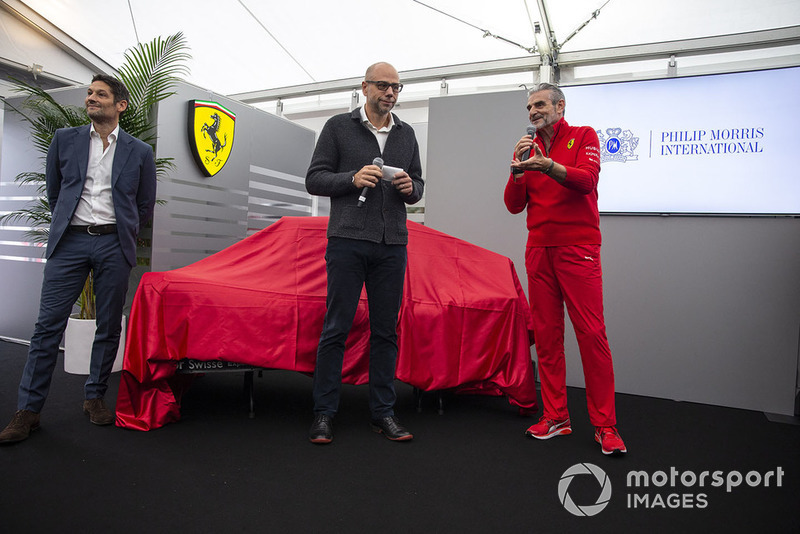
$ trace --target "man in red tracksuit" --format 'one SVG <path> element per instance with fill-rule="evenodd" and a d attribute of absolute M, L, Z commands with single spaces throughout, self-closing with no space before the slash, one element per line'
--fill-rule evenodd
<path fill-rule="evenodd" d="M 528 134 L 517 142 L 511 167 L 512 172 L 505 189 L 504 198 L 508 211 L 517 214 L 527 208 L 527 229 L 526 266 L 535 340 L 540 372 L 542 398 L 544 410 L 541 419 L 525 433 L 539 440 L 572 433 L 567 405 L 564 345 L 564 302 L 574 327 L 584 370 L 588 409 L 591 423 L 596 427 L 595 438 L 605 454 L 622 454 L 627 450 L 616 428 L 614 377 L 612 358 L 607 339 L 603 313 L 602 274 L 600 259 L 601 235 L 599 227 L 598 196 L 597 188 L 600 169 L 600 150 L 598 136 L 591 127 L 572 127 L 564 120 L 565 96 L 559 88 L 550 84 L 540 84 L 530 92 L 527 107 L 531 124 L 536 128 L 535 140 Z"/>

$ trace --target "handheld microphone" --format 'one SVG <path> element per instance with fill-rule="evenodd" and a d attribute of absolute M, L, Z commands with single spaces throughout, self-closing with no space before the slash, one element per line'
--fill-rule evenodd
<path fill-rule="evenodd" d="M 537 128 L 533 125 L 529 125 L 526 129 L 526 135 L 528 135 L 535 139 Z M 520 161 L 524 161 L 530 158 L 533 146 L 532 144 L 528 151 L 524 154 Z M 522 172 L 518 169 L 515 169 L 512 165 L 511 169 L 512 175 L 516 171 L 517 173 Z"/>
<path fill-rule="evenodd" d="M 366 195 L 370 188 L 366 186 L 362 188 L 359 196 L 357 206 L 362 207 L 366 200 Z M 377 157 L 373 160 L 372 164 L 377 166 L 382 169 L 384 163 L 383 158 Z"/>
<path fill-rule="evenodd" d="M 535 139 L 537 128 L 533 125 L 529 125 L 526 129 L 526 135 L 528 135 L 532 137 L 532 139 Z M 530 159 L 533 146 L 532 144 L 526 154 L 524 154 L 523 160 L 525 160 Z"/>

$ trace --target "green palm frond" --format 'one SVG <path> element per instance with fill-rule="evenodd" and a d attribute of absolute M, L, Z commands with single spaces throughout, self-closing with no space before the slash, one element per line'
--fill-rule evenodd
<path fill-rule="evenodd" d="M 6 105 L 12 110 L 18 113 L 30 126 L 31 138 L 36 149 L 45 157 L 56 130 L 60 128 L 78 126 L 89 123 L 89 119 L 84 108 L 70 105 L 62 105 L 55 101 L 51 95 L 39 87 L 30 85 L 18 79 L 10 78 L 14 85 L 13 92 L 27 96 L 17 108 L 5 100 Z"/>
<path fill-rule="evenodd" d="M 25 237 L 33 242 L 42 243 L 46 243 L 49 233 L 49 228 L 51 220 L 51 214 L 48 201 L 45 197 L 39 197 L 23 208 L 11 212 L 0 217 L 0 222 L 7 224 L 17 221 L 24 221 L 31 229 L 25 232 Z"/>
<path fill-rule="evenodd" d="M 32 185 L 37 187 L 37 193 L 44 195 L 45 193 L 45 180 L 46 182 L 45 174 L 40 172 L 24 172 L 17 175 L 15 179 L 16 182 L 21 185 Z"/>
<path fill-rule="evenodd" d="M 174 158 L 170 157 L 166 157 L 164 158 L 156 158 L 155 162 L 156 164 L 156 170 L 158 178 L 166 177 L 168 174 L 177 169 L 177 166 L 174 161 Z"/>
<path fill-rule="evenodd" d="M 119 76 L 130 92 L 129 110 L 120 118 L 121 127 L 140 139 L 152 137 L 152 114 L 157 103 L 174 94 L 172 90 L 181 76 L 188 73 L 188 67 L 186 63 L 192 57 L 187 51 L 188 47 L 182 31 L 163 39 L 159 37 L 149 43 L 136 45 L 125 52 L 125 63 L 119 70 Z"/>

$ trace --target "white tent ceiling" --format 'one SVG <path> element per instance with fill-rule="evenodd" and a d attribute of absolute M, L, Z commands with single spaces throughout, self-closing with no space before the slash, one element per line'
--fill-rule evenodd
<path fill-rule="evenodd" d="M 364 0 L 22 0 L 24 4 L 115 68 L 122 63 L 124 50 L 139 41 L 183 31 L 191 47 L 190 82 L 225 95 L 361 76 L 366 66 L 378 60 L 390 61 L 402 72 L 464 63 L 536 56 L 499 38 L 485 37 L 482 30 L 533 49 L 534 45 L 533 23 L 542 20 L 536 0 L 395 0 L 389 3 Z M 561 53 L 741 33 L 800 25 L 800 0 L 673 0 L 669 2 L 646 0 L 551 0 L 546 6 L 551 28 L 560 44 L 598 9 L 605 4 L 598 17 L 565 44 Z M 45 69 L 54 72 L 58 70 L 46 65 Z"/>

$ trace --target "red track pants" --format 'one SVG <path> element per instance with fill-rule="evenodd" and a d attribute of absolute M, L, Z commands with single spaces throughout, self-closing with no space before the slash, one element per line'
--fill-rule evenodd
<path fill-rule="evenodd" d="M 612 426 L 616 424 L 613 362 L 607 339 L 603 313 L 602 274 L 599 245 L 572 245 L 553 247 L 527 247 L 526 252 L 526 266 L 536 348 L 538 358 L 544 415 L 550 419 L 561 420 L 568 418 L 564 342 L 564 302 L 575 331 L 584 370 L 588 411 L 593 426 Z"/>

